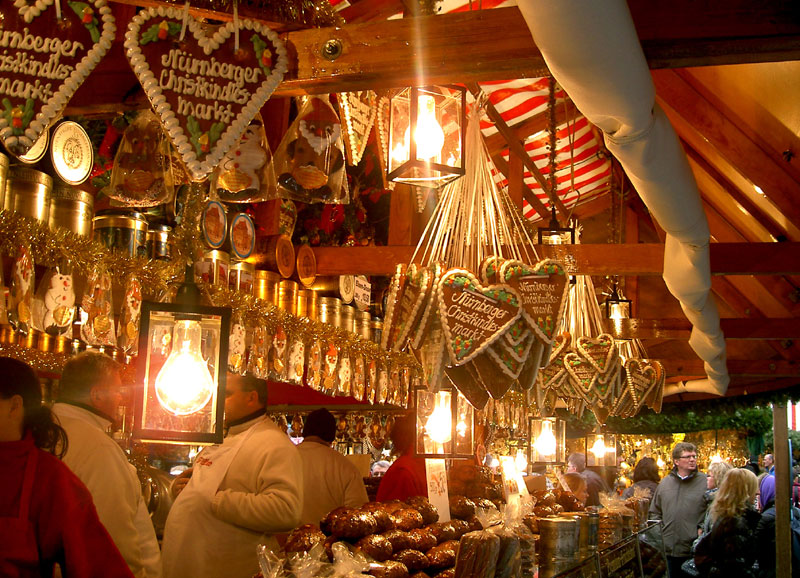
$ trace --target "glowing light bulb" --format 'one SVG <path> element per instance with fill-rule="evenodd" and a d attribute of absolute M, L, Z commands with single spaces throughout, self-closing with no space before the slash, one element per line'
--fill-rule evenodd
<path fill-rule="evenodd" d="M 463 419 L 459 420 L 456 426 L 457 435 L 460 437 L 464 437 L 466 435 L 467 427 L 465 421 L 464 422 Z"/>
<path fill-rule="evenodd" d="M 661 457 L 658 457 L 657 462 L 657 467 L 658 465 L 659 469 L 663 469 L 665 466 L 666 465 L 664 461 Z"/>
<path fill-rule="evenodd" d="M 720 454 L 716 453 L 710 457 L 710 462 L 713 463 L 719 463 L 723 461 L 723 460 Z"/>
<path fill-rule="evenodd" d="M 534 445 L 534 447 L 539 455 L 543 457 L 543 458 L 554 457 L 556 450 L 556 439 L 553 432 L 551 421 L 543 421 L 541 430 Z"/>
<path fill-rule="evenodd" d="M 630 317 L 629 310 L 629 304 L 627 303 L 611 302 L 613 303 L 609 303 L 609 318 L 615 320 L 624 319 Z"/>
<path fill-rule="evenodd" d="M 441 391 L 436 394 L 435 406 L 434 410 L 428 418 L 425 427 L 427 435 L 436 443 L 443 444 L 452 440 L 452 421 L 449 393 Z"/>
<path fill-rule="evenodd" d="M 605 445 L 603 436 L 597 436 L 596 440 L 590 450 L 595 456 L 598 460 L 603 458 L 607 450 Z"/>
<path fill-rule="evenodd" d="M 525 472 L 527 469 L 528 462 L 524 452 L 518 449 L 515 458 L 515 463 L 516 467 L 519 472 Z"/>
<path fill-rule="evenodd" d="M 417 158 L 425 160 L 434 160 L 440 156 L 445 140 L 444 133 L 436 118 L 436 102 L 434 96 L 422 94 L 418 98 L 418 106 L 417 119 L 414 137 L 417 148 Z M 404 141 L 406 147 L 405 160 L 409 155 L 407 151 L 410 143 L 410 126 L 404 134 Z"/>
<path fill-rule="evenodd" d="M 199 321 L 189 320 L 177 320 L 173 332 L 173 349 L 156 377 L 155 388 L 158 401 L 165 410 L 177 416 L 190 415 L 205 407 L 213 395 L 215 384 L 200 350 L 201 338 L 201 327 Z"/>
<path fill-rule="evenodd" d="M 622 470 L 626 470 L 630 468 L 630 466 L 627 462 L 623 461 L 620 463 L 620 467 Z"/>

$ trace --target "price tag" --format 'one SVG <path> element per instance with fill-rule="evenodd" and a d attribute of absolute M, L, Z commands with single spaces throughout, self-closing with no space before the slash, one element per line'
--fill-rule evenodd
<path fill-rule="evenodd" d="M 368 309 L 370 305 L 371 285 L 367 277 L 363 275 L 355 276 L 354 285 L 354 295 L 353 299 L 357 307 L 360 311 L 364 311 Z"/>
<path fill-rule="evenodd" d="M 445 522 L 450 521 L 449 500 L 446 469 L 444 459 L 433 459 L 425 458 L 426 468 L 426 473 L 429 502 L 436 507 L 439 513 L 439 522 Z"/>

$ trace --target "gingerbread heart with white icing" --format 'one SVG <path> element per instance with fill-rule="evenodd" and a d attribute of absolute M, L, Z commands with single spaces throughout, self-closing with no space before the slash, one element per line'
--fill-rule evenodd
<path fill-rule="evenodd" d="M 602 333 L 595 338 L 587 337 L 579 337 L 576 341 L 576 349 L 590 364 L 596 368 L 599 373 L 604 374 L 612 371 L 619 361 L 616 345 L 613 338 L 610 334 Z"/>
<path fill-rule="evenodd" d="M 469 270 L 455 268 L 443 274 L 437 287 L 437 293 L 440 319 L 446 335 L 448 349 L 452 362 L 457 365 L 465 363 L 484 351 L 506 331 L 520 317 L 520 301 L 518 293 L 513 288 L 502 284 L 483 286 Z"/>
<path fill-rule="evenodd" d="M 518 290 L 522 304 L 522 314 L 530 326 L 545 343 L 551 343 L 562 318 L 566 303 L 566 296 L 568 289 L 568 276 L 563 266 L 554 260 L 546 259 L 532 267 L 518 260 L 505 260 L 500 269 L 500 281 L 508 284 Z"/>
<path fill-rule="evenodd" d="M 590 406 L 595 400 L 596 395 L 595 388 L 599 374 L 597 369 L 586 359 L 574 352 L 568 352 L 564 357 L 564 365 L 566 370 L 570 377 L 570 382 L 576 390 L 578 394 L 586 400 Z"/>
<path fill-rule="evenodd" d="M 363 91 L 340 93 L 336 95 L 341 114 L 341 118 L 344 129 L 343 134 L 348 164 L 357 165 L 360 161 L 368 142 L 371 131 L 377 115 L 377 98 L 374 91 Z"/>
<path fill-rule="evenodd" d="M 131 21 L 125 36 L 126 55 L 147 96 L 193 179 L 204 180 L 220 162 L 228 151 L 236 145 L 250 123 L 281 81 L 288 67 L 285 47 L 275 32 L 259 22 L 245 19 L 227 23 L 213 29 L 213 34 L 208 35 L 205 26 L 190 16 L 186 17 L 185 37 L 180 39 L 185 17 L 180 9 L 162 6 L 141 10 Z"/>
<path fill-rule="evenodd" d="M 431 275 L 431 290 L 427 292 L 419 321 L 413 330 L 410 338 L 412 347 L 418 348 L 426 336 L 429 327 L 436 316 L 431 313 L 435 310 L 436 298 L 434 288 L 436 287 L 441 276 L 444 271 L 444 267 L 440 262 L 436 262 L 430 267 Z"/>
<path fill-rule="evenodd" d="M 403 264 L 397 264 L 395 268 L 395 272 L 390 282 L 386 299 L 383 330 L 381 336 L 381 348 L 387 350 L 393 345 L 395 334 L 395 326 L 398 322 L 399 312 L 400 309 L 398 305 L 405 289 L 406 276 Z"/>
<path fill-rule="evenodd" d="M 405 286 L 400 299 L 396 306 L 397 310 L 395 316 L 394 326 L 391 330 L 395 333 L 391 338 L 391 347 L 397 351 L 406 346 L 406 341 L 415 328 L 423 311 L 423 307 L 432 287 L 433 276 L 428 268 L 410 264 L 406 273 Z"/>
<path fill-rule="evenodd" d="M 479 266 L 478 276 L 484 284 L 491 284 L 501 282 L 499 278 L 500 269 L 504 263 L 504 259 L 495 255 L 493 255 L 484 259 Z"/>
<path fill-rule="evenodd" d="M 0 140 L 9 151 L 19 156 L 24 155 L 61 114 L 74 94 L 111 47 L 116 33 L 115 20 L 105 0 L 58 1 L 61 8 L 61 20 L 57 19 L 55 0 L 38 0 L 31 2 L 24 0 L 4 0 L 0 9 L 0 50 L 3 56 L 0 63 Z"/>

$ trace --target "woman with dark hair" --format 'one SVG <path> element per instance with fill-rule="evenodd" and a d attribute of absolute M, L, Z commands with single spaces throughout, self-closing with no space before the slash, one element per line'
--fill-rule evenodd
<path fill-rule="evenodd" d="M 637 487 L 640 488 L 639 492 L 645 491 L 649 491 L 649 497 L 652 498 L 660 481 L 659 471 L 656 461 L 650 457 L 643 457 L 637 463 L 634 468 L 632 477 L 634 484 L 625 490 L 622 495 L 623 499 L 633 497 Z"/>
<path fill-rule="evenodd" d="M 29 366 L 15 359 L 0 357 L 0 454 L 0 574 L 4 577 L 52 577 L 56 563 L 65 577 L 132 577 L 131 573 L 99 519 L 88 490 L 57 456 L 63 455 L 68 444 L 64 431 L 54 420 L 50 409 L 42 404 L 41 388 L 35 373 Z"/>
<path fill-rule="evenodd" d="M 383 476 L 377 492 L 377 501 L 402 500 L 415 496 L 428 497 L 425 464 L 425 460 L 414 456 L 415 428 L 414 415 L 397 418 L 389 436 L 393 444 L 395 454 L 400 454 Z"/>

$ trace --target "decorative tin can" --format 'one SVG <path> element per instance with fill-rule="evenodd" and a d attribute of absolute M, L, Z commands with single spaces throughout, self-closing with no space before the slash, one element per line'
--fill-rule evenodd
<path fill-rule="evenodd" d="M 316 295 L 314 292 L 307 289 L 299 289 L 297 295 L 296 315 L 302 317 L 313 318 L 310 314 L 311 311 L 316 312 Z"/>
<path fill-rule="evenodd" d="M 93 165 L 93 150 L 91 141 L 85 129 L 79 124 L 73 121 L 63 121 L 54 128 L 51 136 L 50 157 L 54 170 L 59 177 L 68 184 L 77 185 L 83 183 L 90 175 Z"/>
<path fill-rule="evenodd" d="M 297 282 L 287 279 L 282 279 L 278 285 L 278 291 L 277 306 L 283 310 L 296 315 L 296 309 L 297 293 L 299 288 Z"/>
<path fill-rule="evenodd" d="M 52 178 L 48 175 L 32 168 L 21 166 L 12 166 L 9 171 L 6 191 L 6 195 L 11 197 L 11 209 L 20 214 L 47 223 L 50 203 L 50 197 L 53 185 Z"/>
<path fill-rule="evenodd" d="M 195 264 L 195 276 L 198 281 L 223 287 L 228 287 L 230 257 L 228 253 L 220 250 L 210 250 L 205 252 L 203 258 Z"/>
<path fill-rule="evenodd" d="M 278 284 L 281 278 L 279 274 L 271 271 L 261 270 L 256 270 L 254 281 L 254 293 L 257 298 L 262 299 L 277 306 Z"/>
<path fill-rule="evenodd" d="M 147 251 L 146 244 L 146 237 L 148 225 L 145 217 L 141 213 L 116 209 L 109 209 L 98 212 L 93 220 L 93 237 L 110 249 L 120 251 L 131 257 L 140 256 L 146 256 Z"/>
<path fill-rule="evenodd" d="M 342 305 L 340 310 L 340 314 L 338 327 L 342 328 L 350 332 L 354 332 L 355 326 L 354 327 L 355 319 L 355 308 L 349 305 Z"/>
<path fill-rule="evenodd" d="M 59 227 L 65 228 L 80 236 L 89 236 L 92 232 L 92 226 L 94 198 L 90 193 L 63 183 L 59 183 L 54 186 L 51 194 L 48 220 L 50 228 Z"/>
<path fill-rule="evenodd" d="M 348 304 L 353 301 L 355 284 L 353 275 L 341 275 L 337 276 L 325 276 L 316 278 L 311 288 L 322 297 L 336 297 L 341 299 L 342 303 Z"/>
<path fill-rule="evenodd" d="M 255 243 L 255 226 L 250 216 L 245 213 L 236 213 L 230 221 L 229 231 L 230 251 L 233 258 L 244 261 L 249 258 L 254 249 Z"/>
<path fill-rule="evenodd" d="M 26 153 L 22 155 L 15 155 L 19 161 L 25 164 L 32 165 L 37 163 L 43 159 L 47 151 L 49 140 L 49 131 L 45 131 L 40 137 Z"/>
<path fill-rule="evenodd" d="M 274 236 L 262 237 L 258 240 L 258 262 L 264 265 L 267 269 L 278 272 L 282 277 L 287 278 L 291 277 L 295 267 L 295 251 L 290 238 L 285 235 L 272 235 Z"/>
<path fill-rule="evenodd" d="M 310 287 L 314 284 L 316 277 L 316 262 L 315 255 L 310 246 L 306 244 L 302 244 L 296 250 L 296 262 L 295 271 L 293 278 L 301 283 L 305 287 Z"/>
<path fill-rule="evenodd" d="M 219 249 L 225 242 L 227 231 L 227 212 L 224 206 L 220 203 L 216 201 L 208 201 L 203 211 L 201 218 L 201 227 L 204 239 L 206 244 L 213 249 Z"/>
<path fill-rule="evenodd" d="M 384 324 L 382 320 L 378 318 L 373 318 L 370 326 L 371 330 L 371 338 L 374 343 L 380 345 L 382 337 L 383 329 Z"/>
<path fill-rule="evenodd" d="M 229 288 L 245 293 L 253 296 L 255 270 L 255 266 L 249 262 L 240 261 L 231 263 L 229 273 Z"/>
<path fill-rule="evenodd" d="M 1 153 L 0 154 L 0 208 L 4 207 L 5 198 L 6 184 L 9 166 L 9 160 L 7 156 Z"/>
<path fill-rule="evenodd" d="M 167 225 L 156 225 L 148 230 L 146 236 L 146 248 L 147 254 L 150 258 L 160 260 L 168 260 L 171 258 L 172 246 L 172 228 Z"/>
<path fill-rule="evenodd" d="M 361 338 L 365 340 L 371 340 L 371 326 L 372 318 L 369 311 L 357 311 L 355 317 L 355 324 L 354 333 Z"/>
<path fill-rule="evenodd" d="M 320 297 L 318 300 L 318 313 L 317 320 L 322 323 L 333 325 L 338 327 L 342 303 L 340 299 L 335 297 Z"/>

